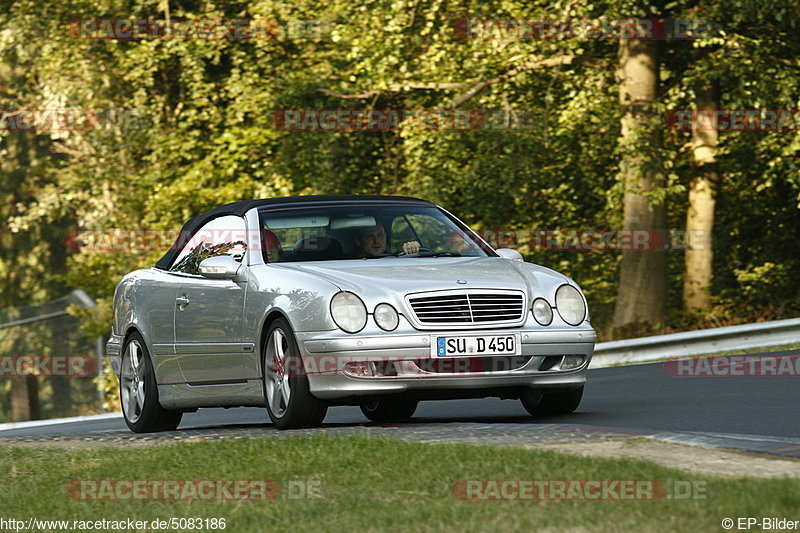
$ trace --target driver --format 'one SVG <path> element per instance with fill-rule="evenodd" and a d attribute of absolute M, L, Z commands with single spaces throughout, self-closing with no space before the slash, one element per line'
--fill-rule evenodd
<path fill-rule="evenodd" d="M 378 224 L 374 226 L 365 228 L 360 231 L 356 237 L 355 242 L 368 257 L 374 257 L 386 254 L 387 239 L 385 230 L 382 225 Z M 407 254 L 417 253 L 420 249 L 420 244 L 416 241 L 411 241 L 403 244 L 403 252 Z"/>

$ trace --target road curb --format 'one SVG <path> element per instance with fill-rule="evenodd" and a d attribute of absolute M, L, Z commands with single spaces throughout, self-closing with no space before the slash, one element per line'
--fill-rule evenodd
<path fill-rule="evenodd" d="M 21 429 L 33 427 L 41 427 L 76 422 L 122 418 L 122 414 L 118 411 L 113 413 L 107 413 L 96 415 L 92 415 L 38 420 L 4 423 L 0 424 L 0 431 L 15 429 Z"/>

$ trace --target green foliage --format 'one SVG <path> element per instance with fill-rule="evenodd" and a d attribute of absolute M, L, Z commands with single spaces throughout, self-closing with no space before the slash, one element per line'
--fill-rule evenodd
<path fill-rule="evenodd" d="M 58 243 L 69 229 L 122 229 L 177 230 L 190 216 L 223 203 L 250 198 L 315 193 L 367 193 L 410 194 L 435 200 L 478 229 L 616 229 L 621 226 L 623 189 L 618 177 L 622 151 L 638 150 L 663 171 L 666 185 L 649 194 L 668 205 L 670 228 L 683 229 L 687 186 L 692 174 L 689 133 L 667 130 L 657 117 L 671 109 L 692 108 L 697 80 L 719 79 L 723 108 L 797 108 L 800 66 L 797 61 L 797 2 L 682 0 L 667 3 L 627 0 L 594 2 L 397 0 L 195 1 L 66 0 L 59 3 L 19 0 L 0 6 L 0 107 L 11 109 L 68 107 L 128 111 L 142 118 L 137 127 L 80 131 L 0 132 L 4 247 L 15 252 L 0 256 L 3 305 L 46 298 L 69 287 L 81 287 L 107 307 L 116 282 L 123 273 L 151 264 L 165 252 L 163 248 L 143 252 L 92 250 L 71 253 L 63 269 L 49 268 L 60 261 L 45 243 Z M 781 301 L 787 315 L 800 311 L 797 282 L 780 280 L 800 267 L 798 132 L 744 132 L 722 133 L 715 243 L 714 301 L 724 309 L 745 298 L 756 316 L 760 305 Z M 704 39 L 661 42 L 661 86 L 654 127 L 660 130 L 660 146 L 645 134 L 634 145 L 621 147 L 615 40 L 461 39 L 452 28 L 458 18 L 578 19 L 634 16 L 705 19 L 716 22 L 721 31 Z M 457 102 L 462 110 L 498 110 L 523 119 L 523 128 L 468 131 L 294 132 L 275 129 L 273 112 L 288 109 L 449 109 Z M 81 17 L 169 18 L 273 18 L 288 28 L 292 21 L 321 19 L 320 34 L 284 34 L 267 40 L 91 40 L 70 38 L 68 22 Z M 613 252 L 548 252 L 522 248 L 528 259 L 565 272 L 585 288 L 596 326 L 608 323 L 616 296 L 618 255 Z M 682 253 L 670 253 L 670 310 L 681 311 Z M 589 59 L 558 66 L 523 68 L 524 64 L 561 57 Z M 107 326 L 107 309 L 85 319 L 90 329 Z M 480 82 L 493 79 L 468 99 L 465 95 Z M 456 84 L 438 89 L 428 87 L 434 83 Z"/>

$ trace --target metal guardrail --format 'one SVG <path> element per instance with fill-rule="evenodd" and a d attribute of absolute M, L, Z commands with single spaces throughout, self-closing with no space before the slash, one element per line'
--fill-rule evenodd
<path fill-rule="evenodd" d="M 0 309 L 0 332 L 5 329 L 32 324 L 46 320 L 68 316 L 69 314 L 66 309 L 70 304 L 77 304 L 84 308 L 89 309 L 97 306 L 96 302 L 84 291 L 80 289 L 75 289 L 71 293 L 42 304 L 30 306 L 25 308 L 35 313 L 39 309 L 56 306 L 58 309 L 52 312 L 37 314 L 3 322 L 3 318 L 10 314 Z M 94 340 L 94 351 L 97 359 L 98 377 L 102 378 L 104 371 L 104 358 L 105 348 L 102 336 Z M 105 396 L 102 386 L 98 381 L 98 396 L 100 409 L 102 412 Z"/>
<path fill-rule="evenodd" d="M 78 304 L 87 309 L 96 307 L 94 300 L 84 291 L 80 289 L 76 289 L 63 297 L 45 303 L 44 305 L 51 304 L 55 304 L 55 302 L 64 302 L 60 305 L 64 308 L 53 312 L 39 314 L 32 316 L 15 320 L 4 322 L 0 318 L 0 329 L 4 329 L 17 326 L 34 323 L 45 320 L 69 315 L 65 308 L 71 301 Z M 38 306 L 30 306 L 29 309 L 43 307 L 43 304 Z"/>
<path fill-rule="evenodd" d="M 656 361 L 674 357 L 708 354 L 737 350 L 772 347 L 800 343 L 800 318 L 708 329 L 600 343 L 596 345 L 590 368 L 599 368 L 615 365 Z"/>

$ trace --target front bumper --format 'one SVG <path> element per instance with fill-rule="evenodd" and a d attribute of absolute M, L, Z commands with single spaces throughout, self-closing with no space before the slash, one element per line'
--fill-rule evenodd
<path fill-rule="evenodd" d="M 297 333 L 311 392 L 318 398 L 346 403 L 365 397 L 400 396 L 414 398 L 462 398 L 488 396 L 515 397 L 524 389 L 567 388 L 580 387 L 586 380 L 586 372 L 593 353 L 596 336 L 594 330 L 588 326 L 566 330 L 532 331 L 521 329 L 500 329 L 427 333 L 360 335 L 338 334 L 330 331 L 315 333 Z M 501 335 L 520 333 L 522 355 L 448 358 L 431 356 L 430 341 L 437 335 Z M 561 369 L 565 355 L 582 357 L 582 363 L 575 368 Z M 352 363 L 363 362 L 358 368 L 366 373 L 354 373 Z"/>
<path fill-rule="evenodd" d="M 124 337 L 112 334 L 106 345 L 106 352 L 111 368 L 116 376 L 120 376 L 121 362 L 121 349 L 123 338 Z"/>

